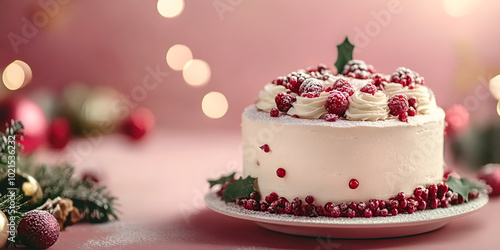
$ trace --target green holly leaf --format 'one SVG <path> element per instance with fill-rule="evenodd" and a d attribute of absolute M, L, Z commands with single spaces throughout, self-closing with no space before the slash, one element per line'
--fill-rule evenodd
<path fill-rule="evenodd" d="M 234 179 L 236 172 L 233 172 L 233 173 L 227 176 L 220 177 L 219 179 L 215 180 L 208 180 L 209 184 L 210 184 L 210 188 L 218 184 L 223 184 L 230 180 Z"/>
<path fill-rule="evenodd" d="M 347 63 L 348 62 L 353 59 L 353 52 L 355 45 L 351 44 L 347 36 L 346 37 L 342 44 L 337 45 L 338 55 L 337 60 L 334 65 L 335 65 L 337 69 L 337 73 L 340 74 L 343 70 L 344 67 Z"/>
<path fill-rule="evenodd" d="M 465 178 L 461 178 L 459 179 L 452 177 L 454 176 L 449 176 L 449 179 L 445 181 L 445 182 L 451 190 L 457 193 L 463 197 L 465 201 L 469 201 L 468 200 L 469 193 L 480 192 L 485 192 L 486 188 L 485 184 L 482 182 L 471 181 Z"/>
<path fill-rule="evenodd" d="M 236 200 L 238 198 L 245 197 L 249 197 L 251 193 L 256 191 L 255 188 L 255 184 L 256 178 L 253 178 L 249 176 L 244 179 L 241 177 L 237 180 L 234 182 L 228 183 L 226 190 L 224 192 L 222 199 L 227 202 L 232 202 Z"/>

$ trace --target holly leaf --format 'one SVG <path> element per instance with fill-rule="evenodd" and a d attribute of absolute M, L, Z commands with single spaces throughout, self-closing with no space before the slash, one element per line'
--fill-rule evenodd
<path fill-rule="evenodd" d="M 353 52 L 355 45 L 351 44 L 347 36 L 346 37 L 342 44 L 337 45 L 337 49 L 338 53 L 337 60 L 334 65 L 336 66 L 338 74 L 342 73 L 344 67 L 347 63 L 348 62 L 353 59 Z"/>
<path fill-rule="evenodd" d="M 255 182 L 257 178 L 253 178 L 249 176 L 244 179 L 241 176 L 239 179 L 234 182 L 228 183 L 227 186 L 226 190 L 224 191 L 222 199 L 227 202 L 232 202 L 236 200 L 238 198 L 245 197 L 249 197 L 251 193 L 256 191 L 255 188 Z"/>
<path fill-rule="evenodd" d="M 215 180 L 208 180 L 209 184 L 210 184 L 210 188 L 218 184 L 223 184 L 230 180 L 234 179 L 236 172 L 233 172 L 233 173 L 227 176 L 220 177 L 219 179 Z"/>
<path fill-rule="evenodd" d="M 486 188 L 485 184 L 483 182 L 471 181 L 466 178 L 462 178 L 458 179 L 453 177 L 454 176 L 449 176 L 449 179 L 445 181 L 445 182 L 451 190 L 457 193 L 463 197 L 465 201 L 468 201 L 469 193 L 480 192 L 485 192 Z"/>

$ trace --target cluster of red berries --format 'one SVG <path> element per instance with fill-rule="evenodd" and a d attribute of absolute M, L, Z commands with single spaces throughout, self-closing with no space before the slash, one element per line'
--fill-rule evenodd
<path fill-rule="evenodd" d="M 279 111 L 284 112 L 286 113 L 292 106 L 295 101 L 296 101 L 296 97 L 291 94 L 290 91 L 286 91 L 288 92 L 282 92 L 277 94 L 275 98 L 275 102 Z"/>
<path fill-rule="evenodd" d="M 402 94 L 397 94 L 389 98 L 388 105 L 390 111 L 390 115 L 397 116 L 400 121 L 404 122 L 408 122 L 408 116 L 415 116 L 417 112 L 417 100 L 414 96 L 408 99 L 406 95 Z"/>
<path fill-rule="evenodd" d="M 292 92 L 300 95 L 300 89 L 302 84 L 305 80 L 310 78 L 317 79 L 326 80 L 329 78 L 331 71 L 327 66 L 323 64 L 319 64 L 318 66 L 314 67 L 310 67 L 306 70 L 301 70 L 297 72 L 292 72 L 286 76 L 281 76 L 273 80 L 271 84 L 280 85 L 285 87 Z"/>
<path fill-rule="evenodd" d="M 334 114 L 338 116 L 342 116 L 348 108 L 349 102 L 348 97 L 354 95 L 354 89 L 350 83 L 344 79 L 340 78 L 336 80 L 331 88 L 326 88 L 329 94 L 325 102 L 325 108 L 329 114 Z"/>
<path fill-rule="evenodd" d="M 378 90 L 382 90 L 383 87 L 385 83 L 388 83 L 389 81 L 388 77 L 384 75 L 379 73 L 375 73 L 374 75 L 373 73 L 371 77 L 373 80 L 372 84 L 376 86 Z"/>
<path fill-rule="evenodd" d="M 444 183 L 416 188 L 411 196 L 407 197 L 402 191 L 388 200 L 370 199 L 368 203 L 362 202 L 355 203 L 355 202 L 335 204 L 330 201 L 324 205 L 316 205 L 314 197 L 310 196 L 305 197 L 304 201 L 297 197 L 290 201 L 274 192 L 265 197 L 261 200 L 259 192 L 254 192 L 248 197 L 241 198 L 236 200 L 236 204 L 243 206 L 245 209 L 257 211 L 265 211 L 276 214 L 292 214 L 296 216 L 304 216 L 315 217 L 319 216 L 332 217 L 346 217 L 350 218 L 357 217 L 384 217 L 404 213 L 411 214 L 418 210 L 445 208 L 451 205 L 461 204 L 465 202 L 464 197 L 450 190 L 448 186 Z M 470 193 L 468 198 L 473 199 L 478 197 L 478 193 Z"/>
<path fill-rule="evenodd" d="M 354 78 L 361 79 L 369 79 L 372 74 L 377 73 L 372 65 L 367 65 L 364 61 L 360 60 L 350 60 L 344 67 L 342 74 L 343 75 Z"/>
<path fill-rule="evenodd" d="M 408 86 L 411 89 L 415 88 L 415 84 L 425 85 L 424 84 L 424 78 L 421 76 L 416 72 L 404 67 L 400 67 L 396 69 L 396 71 L 390 76 L 390 81 L 396 83 L 400 83 L 404 87 Z"/>

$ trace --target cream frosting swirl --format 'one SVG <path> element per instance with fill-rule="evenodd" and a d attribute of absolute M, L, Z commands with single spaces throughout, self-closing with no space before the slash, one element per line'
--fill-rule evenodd
<path fill-rule="evenodd" d="M 296 115 L 302 118 L 313 119 L 317 119 L 321 117 L 327 113 L 325 106 L 324 106 L 329 93 L 325 92 L 322 92 L 319 97 L 312 98 L 300 97 L 296 97 L 296 102 L 294 103 L 292 108 L 288 111 L 288 115 Z"/>
<path fill-rule="evenodd" d="M 423 114 L 430 114 L 433 109 L 437 108 L 436 99 L 435 101 L 434 94 L 428 88 L 422 85 L 416 85 L 415 88 L 410 90 L 408 95 L 417 99 L 417 109 L 418 113 Z"/>
<path fill-rule="evenodd" d="M 256 107 L 260 110 L 267 112 L 271 112 L 271 109 L 276 108 L 275 98 L 277 94 L 281 93 L 282 92 L 286 92 L 287 89 L 283 86 L 269 83 L 265 85 L 264 90 L 259 91 L 259 99 L 256 104 Z"/>
<path fill-rule="evenodd" d="M 388 117 L 389 109 L 387 103 L 388 99 L 385 93 L 378 91 L 373 95 L 359 91 L 355 91 L 355 92 L 349 99 L 349 106 L 346 112 L 346 118 L 350 120 L 371 121 L 384 120 Z"/>
<path fill-rule="evenodd" d="M 437 106 L 433 93 L 425 86 L 417 84 L 412 90 L 407 87 L 403 87 L 400 83 L 386 83 L 384 87 L 384 92 L 389 98 L 397 94 L 405 94 L 408 98 L 415 97 L 417 100 L 417 109 L 418 113 L 422 114 L 426 114 L 430 113 L 433 109 L 437 108 Z"/>

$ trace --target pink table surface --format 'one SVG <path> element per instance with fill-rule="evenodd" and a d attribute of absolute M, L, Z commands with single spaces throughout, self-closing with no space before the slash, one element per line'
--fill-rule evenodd
<path fill-rule="evenodd" d="M 104 182 L 119 199 L 121 214 L 121 221 L 102 224 L 89 224 L 83 223 L 71 226 L 61 233 L 60 238 L 51 249 L 248 249 L 274 248 L 297 249 L 378 249 L 383 248 L 406 249 L 496 249 L 500 243 L 498 224 L 500 220 L 500 199 L 491 199 L 487 205 L 474 213 L 454 220 L 439 230 L 421 235 L 389 239 L 365 240 L 348 240 L 294 236 L 274 232 L 261 228 L 252 222 L 232 218 L 212 212 L 204 205 L 203 196 L 208 190 L 207 178 L 214 178 L 226 173 L 241 169 L 240 131 L 228 132 L 212 132 L 174 131 L 156 131 L 143 141 L 134 143 L 119 135 L 106 136 L 103 140 L 75 140 L 63 151 L 40 150 L 37 154 L 37 159 L 44 162 L 54 162 L 66 159 L 76 165 L 78 172 L 89 170 L 97 171 Z"/>

